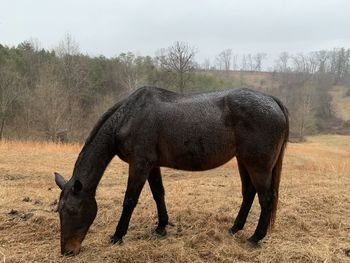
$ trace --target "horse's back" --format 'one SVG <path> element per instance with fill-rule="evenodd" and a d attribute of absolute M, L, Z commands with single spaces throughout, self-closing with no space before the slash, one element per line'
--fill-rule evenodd
<path fill-rule="evenodd" d="M 160 166 L 165 166 L 187 170 L 204 170 L 217 167 L 228 161 L 240 151 L 242 155 L 247 155 L 246 151 L 242 149 L 243 145 L 250 155 L 254 152 L 264 151 L 268 152 L 278 146 L 285 121 L 281 109 L 272 97 L 259 92 L 243 89 L 196 94 L 183 95 L 158 88 L 146 87 L 140 89 L 130 96 L 128 107 L 129 113 L 122 126 L 120 132 L 125 140 L 121 142 L 129 155 L 136 154 L 145 154 Z"/>
<path fill-rule="evenodd" d="M 204 170 L 214 168 L 230 160 L 235 154 L 235 142 L 234 129 L 228 125 L 226 120 L 227 110 L 224 105 L 225 95 L 218 93 L 206 93 L 199 94 L 180 96 L 169 102 L 160 101 L 157 119 L 159 136 L 158 144 L 159 150 L 162 154 L 161 159 L 162 164 L 176 168 L 188 170 Z"/>

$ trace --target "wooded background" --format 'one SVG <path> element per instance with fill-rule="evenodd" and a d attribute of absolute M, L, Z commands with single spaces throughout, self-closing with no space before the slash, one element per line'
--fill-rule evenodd
<path fill-rule="evenodd" d="M 279 97 L 289 107 L 292 139 L 302 140 L 307 135 L 318 133 L 331 133 L 350 134 L 350 49 L 338 48 L 317 51 L 306 54 L 292 54 L 282 52 L 267 72 L 264 66 L 268 56 L 264 53 L 248 54 L 235 54 L 233 49 L 224 50 L 211 60 L 207 59 L 202 64 L 196 63 L 195 56 L 197 50 L 188 43 L 178 42 L 167 48 L 159 49 L 154 56 L 139 56 L 132 53 L 124 53 L 112 58 L 102 56 L 94 57 L 81 53 L 78 44 L 70 35 L 66 35 L 56 47 L 49 50 L 41 48 L 37 41 L 25 41 L 14 47 L 0 45 L 0 138 L 14 139 L 47 140 L 67 142 L 84 140 L 100 115 L 116 102 L 129 94 L 139 87 L 145 85 L 157 86 L 182 93 L 210 91 L 244 87 L 256 89 Z"/>

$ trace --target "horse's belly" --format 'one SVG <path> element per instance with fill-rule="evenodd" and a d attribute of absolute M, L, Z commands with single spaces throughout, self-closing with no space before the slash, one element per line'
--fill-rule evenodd
<path fill-rule="evenodd" d="M 167 164 L 169 165 L 163 165 L 172 168 L 183 170 L 194 171 L 202 171 L 212 169 L 220 166 L 224 164 L 234 157 L 235 155 L 233 152 L 229 154 L 224 154 L 218 157 L 214 156 L 202 157 L 201 156 L 197 157 L 195 156 L 191 153 L 187 155 L 181 156 L 174 162 Z"/>
<path fill-rule="evenodd" d="M 175 138 L 168 138 L 168 141 L 163 141 L 160 147 L 160 166 L 165 166 L 177 169 L 195 171 L 201 171 L 215 168 L 227 162 L 234 157 L 236 153 L 234 136 L 233 132 L 229 130 L 213 130 L 212 132 L 204 133 L 194 132 L 189 135 L 181 134 Z"/>

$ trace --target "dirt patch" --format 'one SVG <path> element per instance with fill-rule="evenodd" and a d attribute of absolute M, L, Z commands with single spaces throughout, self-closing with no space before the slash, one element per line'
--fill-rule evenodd
<path fill-rule="evenodd" d="M 26 212 L 20 211 L 13 209 L 11 209 L 11 210 L 8 214 L 11 220 L 15 219 L 19 219 L 26 220 L 30 219 L 34 214 L 30 212 Z"/>
<path fill-rule="evenodd" d="M 13 181 L 22 180 L 26 177 L 25 176 L 18 174 L 2 174 L 4 175 L 0 175 L 0 179 L 6 181 Z"/>

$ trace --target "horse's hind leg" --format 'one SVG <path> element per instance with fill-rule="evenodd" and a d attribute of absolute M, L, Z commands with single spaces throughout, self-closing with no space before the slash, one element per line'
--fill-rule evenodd
<path fill-rule="evenodd" d="M 156 229 L 155 230 L 156 233 L 162 236 L 166 236 L 166 226 L 168 223 L 168 216 L 164 198 L 164 189 L 161 176 L 161 172 L 159 167 L 157 167 L 152 169 L 148 178 L 148 180 L 151 190 L 152 194 L 157 206 L 158 216 L 158 225 Z"/>
<path fill-rule="evenodd" d="M 242 162 L 241 163 L 239 159 L 237 159 L 238 166 L 241 179 L 243 200 L 238 214 L 232 227 L 229 231 L 232 234 L 234 234 L 243 228 L 252 205 L 256 192 L 256 191 L 252 183 L 248 173 Z"/>
<path fill-rule="evenodd" d="M 267 172 L 250 172 L 252 182 L 258 194 L 259 202 L 261 209 L 261 211 L 257 227 L 254 233 L 248 240 L 250 242 L 254 244 L 265 237 L 269 226 L 272 213 L 274 198 L 271 181 L 272 179 L 272 174 Z"/>

